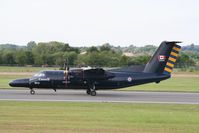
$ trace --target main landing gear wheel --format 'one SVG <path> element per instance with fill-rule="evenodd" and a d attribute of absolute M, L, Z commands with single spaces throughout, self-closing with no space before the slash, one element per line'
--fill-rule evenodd
<path fill-rule="evenodd" d="M 95 85 L 96 84 L 92 84 L 90 87 L 90 88 L 89 92 L 91 96 L 96 96 Z"/>
<path fill-rule="evenodd" d="M 31 89 L 30 92 L 31 95 L 34 95 L 35 93 L 35 91 Z"/>
<path fill-rule="evenodd" d="M 95 91 L 91 91 L 90 95 L 92 96 L 96 96 L 96 91 L 94 90 Z"/>
<path fill-rule="evenodd" d="M 89 95 L 91 94 L 91 93 L 90 89 L 89 89 L 85 92 Z"/>

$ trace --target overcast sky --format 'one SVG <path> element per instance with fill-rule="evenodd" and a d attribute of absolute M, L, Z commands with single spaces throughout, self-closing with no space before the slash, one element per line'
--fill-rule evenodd
<path fill-rule="evenodd" d="M 72 46 L 84 46 L 99 45 L 107 42 L 115 46 L 127 46 L 133 44 L 139 46 L 148 44 L 159 45 L 161 41 L 166 40 L 170 41 L 175 40 L 183 41 L 183 45 L 192 43 L 199 44 L 199 0 L 0 0 L 0 44 L 5 43 L 13 43 L 21 45 L 26 45 L 29 41 L 33 40 L 37 42 L 52 41 L 54 40 L 68 43 Z"/>

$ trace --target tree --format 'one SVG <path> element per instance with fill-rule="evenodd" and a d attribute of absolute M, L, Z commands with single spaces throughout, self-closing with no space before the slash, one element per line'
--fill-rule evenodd
<path fill-rule="evenodd" d="M 63 52 L 70 51 L 70 47 L 69 44 L 64 44 L 62 48 L 62 50 Z"/>
<path fill-rule="evenodd" d="M 84 55 L 78 55 L 77 61 L 74 63 L 77 65 L 81 65 L 79 66 L 84 65 L 95 66 L 96 68 L 96 66 L 100 67 L 104 66 L 111 67 L 115 67 L 121 65 L 119 64 L 120 62 L 120 56 L 122 55 L 115 53 L 114 53 L 111 51 L 99 51 L 101 52 L 96 52 L 88 53 Z"/>
<path fill-rule="evenodd" d="M 87 61 L 89 62 L 85 63 L 91 66 L 104 66 L 105 62 L 104 56 L 103 56 L 96 52 L 93 52 L 89 54 L 88 59 Z"/>
<path fill-rule="evenodd" d="M 98 48 L 94 46 L 90 47 L 87 51 L 89 53 L 95 52 L 99 52 Z"/>
<path fill-rule="evenodd" d="M 63 60 L 64 58 L 67 64 L 68 62 L 68 65 L 74 65 L 76 60 L 77 60 L 77 56 L 78 56 L 76 52 L 65 52 L 63 56 Z"/>
<path fill-rule="evenodd" d="M 65 61 L 64 60 L 63 56 L 64 52 L 58 52 L 56 53 L 55 53 L 52 55 L 53 63 L 54 64 L 61 66 L 63 65 Z"/>
<path fill-rule="evenodd" d="M 110 51 L 111 49 L 111 47 L 109 43 L 107 43 L 103 44 L 100 48 L 100 51 Z"/>
<path fill-rule="evenodd" d="M 87 61 L 88 59 L 88 54 L 82 55 L 83 54 L 79 54 L 77 57 L 77 58 L 74 63 L 76 64 L 74 65 L 81 66 L 79 67 L 84 66 L 89 65 L 85 63 L 89 62 Z"/>
<path fill-rule="evenodd" d="M 15 60 L 17 64 L 21 65 L 25 65 L 26 62 L 27 64 L 26 60 L 27 62 L 27 57 L 25 51 L 24 50 L 20 50 L 18 51 L 17 51 L 16 55 L 16 59 Z"/>
<path fill-rule="evenodd" d="M 34 63 L 37 65 L 45 65 L 49 63 L 47 62 L 51 62 L 50 55 L 52 52 L 50 50 L 50 45 L 49 47 L 47 43 L 38 43 L 38 45 L 32 49 L 32 53 L 34 57 Z"/>
<path fill-rule="evenodd" d="M 120 66 L 127 66 L 128 64 L 128 60 L 129 60 L 127 56 L 126 57 L 125 55 L 121 57 L 120 62 Z"/>
<path fill-rule="evenodd" d="M 12 65 L 10 64 L 15 64 L 15 56 L 14 52 L 11 51 L 7 51 L 5 50 L 2 56 L 2 60 L 3 64 L 9 64 Z"/>
<path fill-rule="evenodd" d="M 132 57 L 130 58 L 128 62 L 128 65 L 144 65 L 148 62 L 151 57 L 146 55 L 140 55 L 142 56 Z"/>
<path fill-rule="evenodd" d="M 27 43 L 27 49 L 31 51 L 32 51 L 33 48 L 36 47 L 37 43 L 36 45 L 35 41 L 31 41 Z"/>
<path fill-rule="evenodd" d="M 176 63 L 178 64 L 175 66 L 179 67 L 183 68 L 181 67 L 186 68 L 191 66 L 195 66 L 196 62 L 191 58 L 190 57 L 187 53 L 182 52 L 180 56 L 179 55 L 178 59 Z"/>
<path fill-rule="evenodd" d="M 2 50 L 0 50 L 0 64 L 3 64 L 2 58 L 2 54 L 3 54 Z"/>
<path fill-rule="evenodd" d="M 26 64 L 33 65 L 34 63 L 34 58 L 32 52 L 33 51 L 25 51 L 26 59 Z"/>

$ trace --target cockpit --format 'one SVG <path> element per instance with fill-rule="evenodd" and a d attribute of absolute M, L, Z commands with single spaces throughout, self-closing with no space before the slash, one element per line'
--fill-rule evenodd
<path fill-rule="evenodd" d="M 40 72 L 35 74 L 32 76 L 35 78 L 41 78 L 46 77 L 45 73 L 44 72 Z"/>
<path fill-rule="evenodd" d="M 54 71 L 48 70 L 50 71 L 42 71 L 38 73 L 37 73 L 34 75 L 33 76 L 31 79 L 35 79 L 42 78 L 44 79 L 45 78 L 59 80 L 60 79 L 61 81 L 64 77 L 64 71 L 60 71 L 58 70 Z"/>

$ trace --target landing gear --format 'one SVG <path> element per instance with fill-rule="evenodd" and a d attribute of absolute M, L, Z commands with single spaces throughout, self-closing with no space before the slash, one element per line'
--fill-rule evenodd
<path fill-rule="evenodd" d="M 159 84 L 160 82 L 161 81 L 156 81 L 156 84 Z"/>
<path fill-rule="evenodd" d="M 90 88 L 89 90 L 88 88 L 86 92 L 89 96 L 91 93 Z"/>
<path fill-rule="evenodd" d="M 91 91 L 91 95 L 90 93 L 91 96 L 96 96 L 96 91 Z"/>
<path fill-rule="evenodd" d="M 30 91 L 31 96 L 32 95 L 36 94 L 35 93 L 35 92 L 32 88 Z"/>
<path fill-rule="evenodd" d="M 92 84 L 87 91 L 87 94 L 92 96 L 96 96 L 97 92 L 96 94 L 95 85 L 96 84 Z"/>

